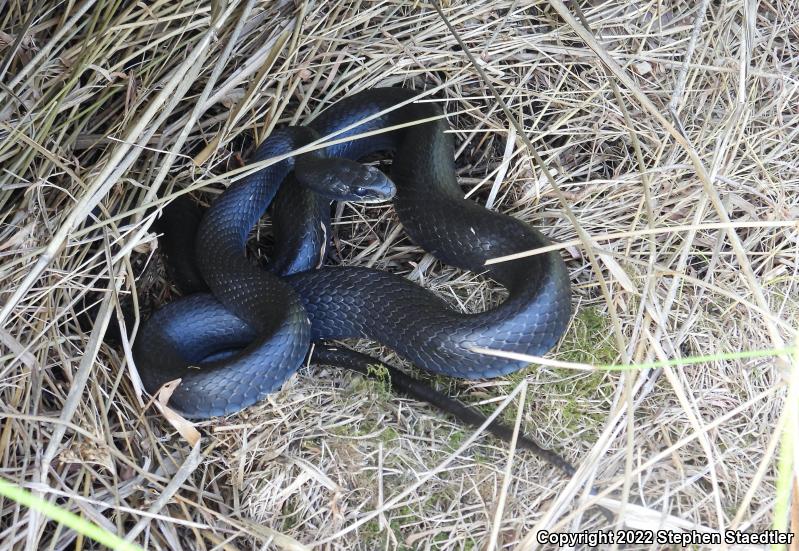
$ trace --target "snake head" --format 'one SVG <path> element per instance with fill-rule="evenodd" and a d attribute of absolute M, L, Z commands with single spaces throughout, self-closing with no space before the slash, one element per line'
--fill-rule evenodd
<path fill-rule="evenodd" d="M 332 200 L 366 203 L 375 203 L 390 200 L 396 192 L 396 188 L 393 182 L 376 167 L 365 165 L 344 158 L 318 158 L 295 164 L 295 176 L 298 182 L 319 194 Z"/>

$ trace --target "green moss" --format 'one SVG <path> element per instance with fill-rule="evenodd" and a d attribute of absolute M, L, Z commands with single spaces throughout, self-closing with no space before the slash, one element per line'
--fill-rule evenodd
<path fill-rule="evenodd" d="M 606 417 L 600 410 L 592 414 L 586 406 L 587 401 L 607 398 L 607 392 L 613 391 L 609 385 L 614 375 L 603 371 L 576 372 L 570 369 L 553 369 L 561 378 L 551 384 L 552 394 L 560 397 L 560 414 L 564 431 L 569 434 L 579 430 L 599 431 Z M 619 355 L 612 337 L 612 328 L 608 317 L 593 307 L 582 308 L 575 318 L 571 329 L 565 337 L 560 349 L 559 360 L 597 365 L 605 365 L 617 363 Z"/>
<path fill-rule="evenodd" d="M 570 434 L 576 431 L 595 427 L 600 428 L 605 419 L 604 414 L 598 413 L 592 414 L 587 412 L 585 405 L 588 400 L 604 399 L 605 395 L 603 388 L 608 384 L 610 375 L 602 371 L 577 372 L 570 369 L 547 368 L 559 375 L 555 382 L 545 386 L 538 385 L 534 388 L 530 388 L 527 399 L 528 407 L 543 395 L 554 401 L 552 406 L 559 408 L 565 432 Z M 593 307 L 581 308 L 575 318 L 571 329 L 562 341 L 557 359 L 564 361 L 597 365 L 614 364 L 618 358 L 618 353 L 612 341 L 612 332 L 608 318 Z M 540 366 L 532 365 L 505 377 L 512 382 L 514 387 Z M 511 405 L 502 412 L 500 419 L 506 424 L 512 425 L 516 422 L 517 409 Z M 496 402 L 475 407 L 485 415 L 491 415 L 497 406 Z"/>
<path fill-rule="evenodd" d="M 380 428 L 380 424 L 374 418 L 370 417 L 365 417 L 361 423 L 357 424 L 357 430 L 355 434 L 357 436 L 365 436 L 377 432 Z"/>
<path fill-rule="evenodd" d="M 566 434 L 572 434 L 579 431 L 599 432 L 606 419 L 606 413 L 600 410 L 592 412 L 585 404 L 590 400 L 604 399 L 604 393 L 602 389 L 607 382 L 608 374 L 600 372 L 590 372 L 556 382 L 552 384 L 553 394 L 566 398 L 559 401 L 559 415 L 561 419 L 561 426 Z M 563 370 L 564 378 L 573 375 L 566 370 Z"/>
<path fill-rule="evenodd" d="M 575 318 L 570 331 L 565 337 L 560 349 L 558 359 L 571 362 L 588 363 L 595 365 L 607 365 L 616 363 L 619 355 L 612 338 L 612 328 L 608 317 L 592 307 L 581 308 Z"/>
<path fill-rule="evenodd" d="M 393 399 L 395 394 L 391 386 L 390 374 L 388 370 L 385 366 L 378 364 L 368 365 L 368 376 L 360 375 L 353 376 L 350 389 L 354 394 L 368 394 L 375 397 L 378 401 L 388 401 Z"/>
<path fill-rule="evenodd" d="M 451 451 L 455 451 L 462 443 L 466 437 L 466 433 L 460 430 L 455 430 L 449 434 L 447 443 L 448 447 Z"/>
<path fill-rule="evenodd" d="M 587 402 L 606 399 L 614 375 L 601 371 L 577 372 L 573 370 L 547 368 L 560 376 L 548 385 L 538 385 L 529 389 L 527 408 L 545 396 L 553 408 L 557 408 L 564 434 L 569 434 L 588 429 L 589 433 L 600 429 L 605 421 L 605 415 L 601 408 L 592 413 L 592 408 L 586 407 Z M 578 312 L 570 330 L 563 340 L 558 353 L 558 360 L 599 365 L 616 363 L 618 358 L 608 317 L 594 307 L 585 307 Z M 368 392 L 375 397 L 375 406 L 395 400 L 396 394 L 391 388 L 389 371 L 383 366 L 376 365 L 369 368 L 370 376 L 361 378 L 354 386 L 354 392 Z M 393 442 L 399 437 L 395 429 L 368 417 L 360 423 L 355 431 L 353 426 L 341 427 L 337 432 L 342 435 L 361 436 L 380 431 L 379 440 L 386 444 Z M 457 394 L 456 384 L 451 378 L 423 373 L 421 377 L 446 394 Z M 469 433 L 469 427 L 447 433 L 447 448 L 452 451 L 458 448 Z M 540 367 L 534 365 L 506 377 L 514 386 Z M 517 408 L 513 404 L 502 412 L 500 420 L 510 426 L 516 422 Z M 471 406 L 486 416 L 491 415 L 497 407 L 497 402 Z"/>
<path fill-rule="evenodd" d="M 385 549 L 387 541 L 393 542 L 389 534 L 390 530 L 397 539 L 397 548 L 390 545 L 387 547 L 399 551 L 411 551 L 415 548 L 407 546 L 403 542 L 403 532 L 401 528 L 401 517 L 411 517 L 410 508 L 404 506 L 399 509 L 399 514 L 395 514 L 391 511 L 386 513 L 389 524 L 388 530 L 381 530 L 379 520 L 377 519 L 370 520 L 361 527 L 361 540 L 366 549 Z M 407 508 L 408 514 L 404 513 Z"/>
<path fill-rule="evenodd" d="M 385 444 L 393 442 L 400 436 L 395 429 L 389 426 L 382 431 L 380 435 L 380 440 Z"/>
<path fill-rule="evenodd" d="M 371 380 L 381 399 L 390 399 L 392 395 L 391 381 L 390 372 L 386 366 L 379 364 L 370 364 L 367 368 L 369 375 L 369 382 Z"/>
<path fill-rule="evenodd" d="M 384 546 L 389 535 L 385 532 L 381 530 L 379 520 L 376 518 L 367 522 L 359 529 L 360 533 L 360 539 L 364 545 L 368 548 L 378 549 Z"/>

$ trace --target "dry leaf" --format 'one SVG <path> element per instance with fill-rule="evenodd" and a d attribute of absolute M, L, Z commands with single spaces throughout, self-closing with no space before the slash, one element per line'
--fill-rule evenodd
<path fill-rule="evenodd" d="M 169 399 L 174 391 L 180 383 L 182 379 L 176 379 L 161 386 L 156 395 L 155 404 L 164 417 L 181 435 L 190 445 L 194 446 L 200 439 L 200 434 L 192 423 L 169 407 L 167 404 Z"/>

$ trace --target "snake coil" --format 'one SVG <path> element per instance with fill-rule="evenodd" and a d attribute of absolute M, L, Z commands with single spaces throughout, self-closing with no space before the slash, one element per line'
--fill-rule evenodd
<path fill-rule="evenodd" d="M 464 197 L 456 178 L 452 137 L 440 107 L 432 103 L 414 102 L 415 91 L 399 88 L 378 88 L 350 95 L 333 105 L 305 127 L 277 130 L 258 149 L 254 161 L 285 155 L 323 136 L 336 134 L 336 140 L 366 133 L 370 135 L 326 147 L 323 151 L 280 161 L 231 185 L 204 215 L 196 237 L 196 265 L 210 292 L 194 294 L 169 304 L 148 319 L 135 343 L 134 357 L 146 388 L 151 392 L 167 381 L 180 377 L 182 381 L 169 403 L 191 418 L 232 413 L 252 404 L 278 388 L 301 364 L 313 340 L 361 337 L 379 341 L 423 369 L 450 376 L 473 378 L 501 376 L 524 367 L 526 362 L 476 353 L 477 347 L 537 355 L 547 352 L 563 334 L 570 316 L 569 277 L 558 252 L 547 252 L 485 267 L 488 259 L 546 246 L 550 243 L 541 233 L 515 218 L 489 210 Z M 292 245 L 276 252 L 269 272 L 246 260 L 244 253 L 248 233 L 278 193 L 280 186 L 294 168 L 303 181 L 321 179 L 332 158 L 356 161 L 370 153 L 394 150 L 391 178 L 397 188 L 393 202 L 397 216 L 412 240 L 444 263 L 487 275 L 508 289 L 508 297 L 496 307 L 477 314 L 456 312 L 433 293 L 395 274 L 361 267 L 316 267 L 329 234 L 329 201 L 294 183 L 279 192 L 275 216 L 277 242 L 292 241 Z"/>

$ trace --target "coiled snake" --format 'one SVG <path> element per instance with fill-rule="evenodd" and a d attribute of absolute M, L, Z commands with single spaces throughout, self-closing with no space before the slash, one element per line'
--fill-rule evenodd
<path fill-rule="evenodd" d="M 475 346 L 538 355 L 550 350 L 564 332 L 570 315 L 570 285 L 565 265 L 556 251 L 485 266 L 487 259 L 546 246 L 549 240 L 529 225 L 464 198 L 456 179 L 453 140 L 440 107 L 430 102 L 412 102 L 417 93 L 403 88 L 377 88 L 354 94 L 331 106 L 307 126 L 275 131 L 257 150 L 255 161 L 286 154 L 318 138 L 345 129 L 336 140 L 368 132 L 369 136 L 330 145 L 321 151 L 283 160 L 231 185 L 203 216 L 195 241 L 197 275 L 211 290 L 174 301 L 154 314 L 144 325 L 134 344 L 134 359 L 147 389 L 152 392 L 165 382 L 180 377 L 182 381 L 169 404 L 189 417 L 206 417 L 231 413 L 250 405 L 277 389 L 301 365 L 313 340 L 364 337 L 382 343 L 423 369 L 446 375 L 469 378 L 496 377 L 525 367 L 525 362 L 476 353 Z M 359 267 L 317 267 L 328 238 L 329 200 L 307 189 L 315 184 L 336 186 L 340 174 L 364 181 L 351 187 L 350 199 L 369 198 L 373 188 L 390 193 L 376 169 L 361 168 L 340 159 L 355 161 L 371 153 L 394 150 L 391 178 L 397 189 L 392 203 L 406 232 L 415 243 L 445 263 L 491 277 L 508 289 L 508 297 L 498 306 L 478 314 L 456 312 L 433 293 L 395 274 Z M 270 204 L 287 176 L 275 210 L 275 236 L 279 248 L 267 271 L 247 260 L 244 253 L 248 232 Z"/>

